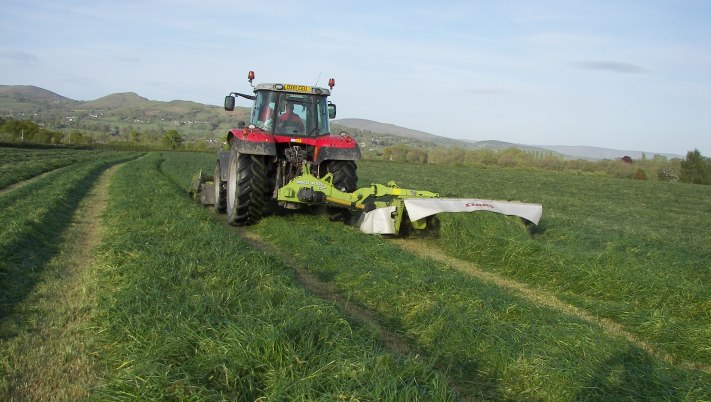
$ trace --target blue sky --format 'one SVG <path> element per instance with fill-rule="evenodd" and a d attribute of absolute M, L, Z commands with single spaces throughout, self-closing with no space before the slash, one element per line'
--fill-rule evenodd
<path fill-rule="evenodd" d="M 265 1 L 59 0 L 0 0 L 4 23 L 0 27 L 0 85 L 35 85 L 76 100 L 92 100 L 115 92 L 134 92 L 153 100 L 168 101 L 178 99 L 220 105 L 228 91 L 248 92 L 247 71 L 255 70 L 258 82 L 316 83 L 325 86 L 330 76 L 336 79 L 332 101 L 338 105 L 339 118 L 363 118 L 402 126 L 453 138 L 503 141 L 526 144 L 583 145 L 652 152 L 684 154 L 695 148 L 711 156 L 711 0 L 644 1 L 536 0 L 472 1 Z"/>

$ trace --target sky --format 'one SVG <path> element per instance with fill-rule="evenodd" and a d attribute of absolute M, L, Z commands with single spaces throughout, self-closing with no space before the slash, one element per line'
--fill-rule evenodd
<path fill-rule="evenodd" d="M 255 70 L 256 82 L 278 82 L 326 86 L 329 78 L 337 80 L 330 100 L 338 105 L 338 118 L 362 118 L 396 125 L 457 139 L 506 141 L 518 144 L 588 146 L 684 155 L 693 148 L 711 156 L 711 0 L 632 0 L 370 1 L 139 0 L 0 0 L 0 85 L 34 85 L 76 100 L 92 100 L 117 92 L 134 92 L 153 101 L 187 100 L 219 106 L 230 91 L 250 93 L 247 71 Z"/>

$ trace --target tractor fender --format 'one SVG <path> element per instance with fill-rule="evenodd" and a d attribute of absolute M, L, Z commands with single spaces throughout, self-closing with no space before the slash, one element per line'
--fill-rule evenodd
<path fill-rule="evenodd" d="M 360 159 L 361 153 L 359 146 L 355 140 L 338 136 L 326 136 L 318 139 L 316 145 L 316 149 L 314 157 L 315 164 L 319 164 L 326 160 L 350 160 L 354 161 Z"/>
<path fill-rule="evenodd" d="M 229 163 L 230 151 L 221 151 L 217 153 L 218 158 L 217 160 L 220 165 L 220 176 L 219 181 L 227 182 L 227 176 Z M 216 182 L 218 178 L 215 178 Z"/>
<path fill-rule="evenodd" d="M 245 129 L 234 129 L 229 131 L 227 137 L 227 141 L 230 145 L 230 148 L 241 154 L 264 155 L 276 156 L 277 154 L 275 142 L 273 135 L 258 129 L 243 128 Z"/>

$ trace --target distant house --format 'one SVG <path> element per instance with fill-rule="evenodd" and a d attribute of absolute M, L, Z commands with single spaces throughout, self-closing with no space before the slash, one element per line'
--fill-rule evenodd
<path fill-rule="evenodd" d="M 633 162 L 632 158 L 629 156 L 625 156 L 621 158 L 622 161 L 628 164 L 632 164 Z"/>

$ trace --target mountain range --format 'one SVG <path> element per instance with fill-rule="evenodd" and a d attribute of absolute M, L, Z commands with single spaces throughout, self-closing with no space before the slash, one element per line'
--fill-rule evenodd
<path fill-rule="evenodd" d="M 0 116 L 37 121 L 54 128 L 69 128 L 76 127 L 92 130 L 112 128 L 117 131 L 125 127 L 153 129 L 177 126 L 187 135 L 198 136 L 211 132 L 219 137 L 240 121 L 248 120 L 250 109 L 246 107 L 237 107 L 234 112 L 225 112 L 222 107 L 181 100 L 166 102 L 149 100 L 132 92 L 112 94 L 92 101 L 77 101 L 36 86 L 26 85 L 0 85 Z M 386 136 L 404 141 L 444 147 L 461 147 L 466 149 L 487 148 L 500 150 L 513 147 L 528 151 L 553 152 L 570 159 L 616 159 L 626 155 L 638 160 L 644 154 L 650 158 L 656 153 L 630 150 L 623 150 L 586 146 L 540 145 L 517 144 L 493 140 L 475 141 L 449 138 L 391 124 L 356 118 L 333 120 L 334 127 L 341 129 L 353 129 L 371 133 L 371 138 Z M 675 154 L 660 154 L 668 158 L 683 157 Z"/>
<path fill-rule="evenodd" d="M 656 153 L 631 150 L 620 150 L 607 148 L 587 146 L 543 145 L 529 145 L 512 143 L 494 140 L 476 141 L 447 138 L 417 130 L 402 127 L 390 124 L 363 119 L 338 119 L 333 122 L 342 126 L 358 129 L 416 139 L 421 141 L 433 143 L 443 146 L 456 146 L 469 149 L 474 148 L 487 148 L 499 150 L 513 147 L 528 151 L 553 152 L 567 158 L 574 159 L 588 159 L 592 160 L 603 159 L 617 159 L 627 155 L 636 160 L 642 158 L 643 154 L 647 157 L 651 157 Z M 661 155 L 670 158 L 684 158 L 681 155 L 666 153 Z"/>

